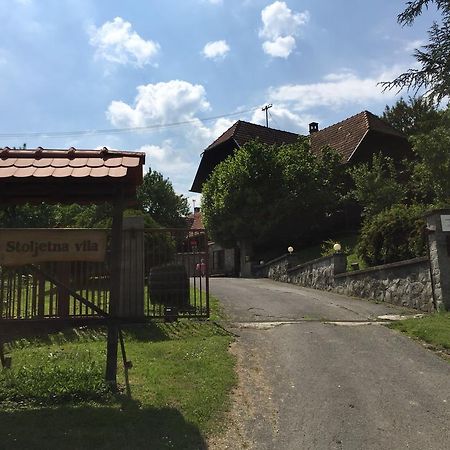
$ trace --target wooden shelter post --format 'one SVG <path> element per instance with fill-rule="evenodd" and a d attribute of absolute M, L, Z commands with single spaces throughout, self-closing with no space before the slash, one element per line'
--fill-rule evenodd
<path fill-rule="evenodd" d="M 105 379 L 108 384 L 115 388 L 117 384 L 117 357 L 119 333 L 117 320 L 118 306 L 120 304 L 121 286 L 121 272 L 122 250 L 123 221 L 124 201 L 123 189 L 121 189 L 113 203 L 113 215 L 111 239 L 111 269 L 110 274 L 111 280 L 110 284 L 111 288 L 109 303 L 109 311 L 111 319 L 108 324 L 107 347 L 107 355 Z"/>

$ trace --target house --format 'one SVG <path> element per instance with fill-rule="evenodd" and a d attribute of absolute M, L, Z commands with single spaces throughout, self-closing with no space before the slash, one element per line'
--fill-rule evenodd
<path fill-rule="evenodd" d="M 255 139 L 259 139 L 263 143 L 269 145 L 277 145 L 295 143 L 299 136 L 298 134 L 279 130 L 243 121 L 238 121 L 227 130 L 204 150 L 197 172 L 190 191 L 200 193 L 202 190 L 202 186 L 217 165 L 231 155 L 236 149 L 241 147 L 246 143 Z"/>
<path fill-rule="evenodd" d="M 400 160 L 411 155 L 411 148 L 406 136 L 369 111 L 363 111 L 342 121 L 320 130 L 318 123 L 312 122 L 309 126 L 311 148 L 313 152 L 318 153 L 323 147 L 328 146 L 332 147 L 342 155 L 344 163 L 356 163 L 370 160 L 373 154 L 380 152 L 395 159 Z M 257 139 L 268 145 L 294 144 L 299 138 L 298 134 L 271 128 L 243 121 L 238 121 L 205 149 L 191 188 L 192 192 L 201 193 L 203 184 L 217 165 L 246 143 L 252 140 Z"/>
<path fill-rule="evenodd" d="M 371 160 L 373 154 L 380 152 L 397 160 L 412 156 L 411 147 L 405 135 L 401 132 L 395 129 L 377 116 L 368 111 L 363 111 L 342 121 L 320 130 L 316 122 L 311 123 L 309 126 L 311 149 L 314 153 L 318 153 L 323 147 L 328 146 L 334 149 L 342 155 L 343 162 L 349 164 L 354 164 Z"/>
<path fill-rule="evenodd" d="M 317 121 L 309 124 L 309 135 L 312 153 L 320 153 L 323 148 L 328 146 L 340 153 L 344 164 L 355 164 L 371 160 L 372 155 L 380 152 L 398 161 L 412 156 L 411 147 L 406 136 L 375 115 L 368 111 L 363 111 L 342 121 L 320 130 Z M 266 127 L 243 121 L 238 121 L 227 130 L 204 150 L 200 163 L 191 188 L 192 192 L 201 193 L 203 184 L 217 165 L 246 143 L 255 139 L 268 145 L 294 144 L 299 138 L 298 134 Z M 210 248 L 210 268 L 220 272 L 219 268 L 225 268 L 222 273 L 239 273 L 248 272 L 248 263 L 245 249 L 226 249 L 215 243 Z M 348 210 L 345 214 L 344 222 L 349 223 L 353 222 L 353 217 L 359 216 L 359 211 Z M 231 266 L 234 260 L 234 267 Z"/>
<path fill-rule="evenodd" d="M 224 248 L 219 244 L 212 241 L 208 241 L 208 259 L 209 273 L 212 275 L 240 275 L 236 271 L 239 266 L 239 248 Z M 194 242 L 195 247 L 199 247 L 200 243 L 195 243 L 195 240 L 204 240 L 204 226 L 200 207 L 194 207 L 194 212 L 187 217 L 187 227 L 194 233 L 191 237 L 190 245 L 192 248 L 192 242 Z"/>

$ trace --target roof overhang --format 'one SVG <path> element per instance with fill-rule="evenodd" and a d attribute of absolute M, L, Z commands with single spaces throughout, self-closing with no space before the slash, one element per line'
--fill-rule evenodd
<path fill-rule="evenodd" d="M 217 165 L 227 157 L 233 153 L 234 149 L 239 148 L 239 145 L 233 137 L 213 147 L 210 147 L 204 151 L 191 188 L 191 192 L 202 193 L 202 186 Z M 225 150 L 226 157 L 223 158 L 224 153 L 217 151 L 219 148 Z"/>

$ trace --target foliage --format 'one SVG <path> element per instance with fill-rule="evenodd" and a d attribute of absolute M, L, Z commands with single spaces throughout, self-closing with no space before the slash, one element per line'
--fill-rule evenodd
<path fill-rule="evenodd" d="M 28 227 L 33 228 L 41 228 L 51 227 L 54 225 L 53 214 L 54 206 L 43 203 L 38 205 L 34 205 L 26 204 L 22 206 L 13 205 L 4 207 L 0 210 L 0 228 L 24 228 Z"/>
<path fill-rule="evenodd" d="M 418 318 L 413 318 L 396 322 L 395 322 L 389 326 L 403 332 L 412 337 L 418 338 L 437 347 L 441 347 L 450 351 L 450 312 L 442 312 Z"/>
<path fill-rule="evenodd" d="M 367 217 L 371 217 L 375 215 L 397 203 L 401 202 L 405 196 L 405 187 L 397 179 L 397 171 L 392 159 L 381 154 L 374 154 L 371 163 L 364 163 L 348 169 L 354 184 L 354 188 L 350 191 L 349 196 L 357 200 L 363 209 L 363 214 Z"/>
<path fill-rule="evenodd" d="M 326 148 L 320 156 L 312 154 L 307 139 L 299 139 L 298 143 L 279 147 L 265 145 L 257 141 L 249 142 L 217 166 L 203 187 L 202 206 L 205 224 L 213 238 L 224 244 L 233 244 L 241 239 L 254 243 L 273 242 L 288 242 L 291 238 L 317 225 L 326 215 L 336 211 L 342 188 L 342 169 L 340 165 L 340 155 Z"/>
<path fill-rule="evenodd" d="M 351 248 L 347 245 L 343 245 L 338 241 L 334 239 L 328 239 L 324 241 L 323 241 L 321 245 L 321 256 L 325 257 L 326 256 L 331 256 L 335 254 L 334 245 L 338 243 L 341 245 L 341 252 L 345 254 L 349 254 L 351 252 Z"/>
<path fill-rule="evenodd" d="M 407 101 L 401 98 L 391 107 L 386 105 L 382 118 L 397 130 L 402 132 L 408 137 L 430 132 L 440 123 L 442 114 L 428 98 L 421 97 L 415 98 L 409 97 Z"/>
<path fill-rule="evenodd" d="M 362 227 L 359 241 L 357 247 L 357 252 L 364 261 L 370 266 L 394 262 L 412 258 L 424 255 L 426 250 L 425 237 L 425 221 L 422 217 L 426 209 L 423 205 L 413 205 L 409 206 L 398 204 L 377 214 L 364 222 Z"/>
<path fill-rule="evenodd" d="M 402 74 L 392 81 L 381 83 L 384 89 L 396 89 L 399 91 L 405 87 L 412 90 L 417 94 L 421 89 L 425 89 L 428 96 L 434 101 L 439 102 L 444 98 L 450 94 L 450 4 L 448 0 L 412 0 L 407 2 L 406 8 L 398 17 L 398 22 L 403 26 L 408 25 L 412 25 L 417 17 L 420 16 L 424 8 L 428 8 L 430 4 L 434 4 L 442 15 L 442 19 L 440 23 L 434 21 L 428 32 L 429 40 L 427 44 L 414 52 L 414 56 L 419 64 L 420 68 L 413 68 Z"/>
<path fill-rule="evenodd" d="M 450 109 L 449 107 L 444 111 L 442 111 L 440 124 L 432 130 L 425 134 L 420 134 L 411 138 L 413 148 L 419 159 L 413 168 L 412 183 L 412 187 L 420 198 L 431 198 L 432 202 L 445 203 L 450 203 Z"/>
<path fill-rule="evenodd" d="M 170 181 L 164 178 L 162 174 L 149 168 L 148 172 L 144 175 L 143 183 L 138 190 L 138 201 L 142 210 L 149 214 L 156 222 L 165 227 L 187 227 L 184 218 L 189 212 L 189 207 L 187 199 L 181 195 L 176 194 Z"/>

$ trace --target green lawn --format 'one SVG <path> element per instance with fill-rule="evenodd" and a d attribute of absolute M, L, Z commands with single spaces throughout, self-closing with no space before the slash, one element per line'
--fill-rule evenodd
<path fill-rule="evenodd" d="M 2 449 L 129 449 L 198 449 L 204 447 L 206 435 L 220 432 L 229 403 L 229 394 L 235 383 L 234 360 L 227 351 L 233 337 L 213 322 L 219 318 L 217 301 L 212 299 L 212 320 L 204 322 L 183 320 L 173 323 L 157 323 L 124 328 L 127 358 L 133 362 L 133 368 L 128 371 L 132 397 L 126 395 L 123 369 L 119 363 L 120 394 L 112 394 L 103 382 L 106 342 L 104 329 L 91 330 L 81 329 L 33 340 L 20 340 L 10 345 L 9 353 L 12 357 L 12 371 L 2 370 L 0 377 L 0 432 Z"/>
<path fill-rule="evenodd" d="M 419 318 L 414 318 L 396 322 L 390 324 L 390 327 L 398 330 L 414 338 L 416 338 L 426 342 L 438 348 L 446 349 L 447 353 L 450 349 L 450 312 L 445 312 L 441 313 L 437 313 Z"/>

